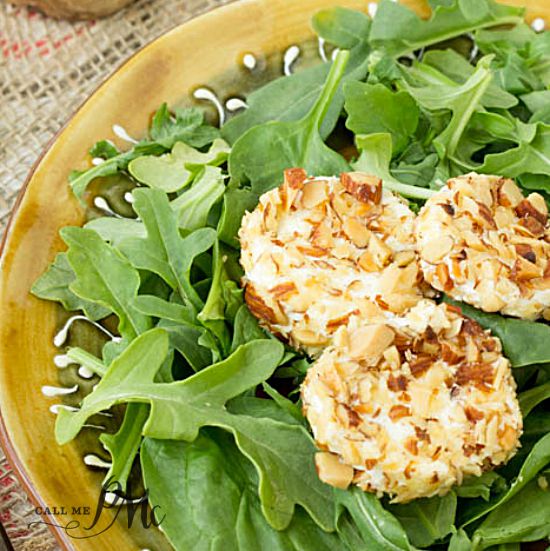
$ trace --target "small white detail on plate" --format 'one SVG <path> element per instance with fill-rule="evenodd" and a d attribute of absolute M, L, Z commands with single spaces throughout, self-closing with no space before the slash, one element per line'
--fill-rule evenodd
<path fill-rule="evenodd" d="M 254 55 L 250 53 L 246 53 L 243 57 L 242 61 L 244 66 L 248 69 L 251 70 L 255 69 L 257 65 L 257 61 L 255 56 Z"/>
<path fill-rule="evenodd" d="M 143 497 L 131 500 L 123 498 L 119 496 L 113 492 L 106 492 L 104 497 L 105 503 L 111 505 L 118 504 L 139 503 L 143 501 Z"/>
<path fill-rule="evenodd" d="M 130 204 L 133 204 L 134 202 L 135 201 L 131 192 L 125 192 L 123 196 L 124 200 L 125 201 Z"/>
<path fill-rule="evenodd" d="M 112 216 L 119 218 L 123 218 L 121 216 L 112 210 L 109 204 L 106 200 L 106 199 L 100 196 L 96 196 L 98 197 L 95 197 L 93 202 L 95 207 L 107 213 Z"/>
<path fill-rule="evenodd" d="M 246 103 L 246 102 L 239 98 L 230 98 L 226 101 L 225 105 L 226 109 L 231 112 L 237 111 L 237 110 L 246 108 L 248 107 Z"/>
<path fill-rule="evenodd" d="M 378 7 L 376 2 L 369 2 L 367 10 L 368 10 L 368 13 L 371 18 L 374 18 L 375 15 Z"/>
<path fill-rule="evenodd" d="M 42 386 L 42 394 L 48 397 L 52 397 L 56 396 L 67 395 L 77 392 L 79 388 L 79 386 L 75 384 L 73 387 L 59 387 L 46 385 Z"/>
<path fill-rule="evenodd" d="M 223 125 L 225 121 L 225 114 L 223 106 L 217 96 L 209 89 L 205 87 L 200 87 L 193 92 L 193 96 L 198 99 L 209 101 L 216 107 L 219 117 L 219 126 Z"/>
<path fill-rule="evenodd" d="M 98 456 L 94 454 L 88 454 L 83 457 L 84 462 L 87 466 L 91 466 L 93 467 L 109 469 L 111 467 L 112 463 L 105 461 Z"/>
<path fill-rule="evenodd" d="M 106 430 L 106 427 L 101 425 L 89 424 L 85 424 L 84 423 L 83 428 L 87 428 L 96 430 L 100 430 L 102 431 Z"/>
<path fill-rule="evenodd" d="M 91 162 L 95 166 L 99 165 L 105 162 L 105 159 L 98 157 L 94 157 Z"/>
<path fill-rule="evenodd" d="M 532 21 L 531 26 L 536 32 L 540 32 L 544 31 L 545 27 L 545 21 L 543 18 L 537 17 L 539 18 L 536 18 Z"/>
<path fill-rule="evenodd" d="M 58 368 L 62 369 L 67 367 L 70 365 L 75 363 L 68 355 L 64 354 L 59 354 L 55 356 L 54 357 L 54 363 Z"/>
<path fill-rule="evenodd" d="M 340 49 L 339 48 L 335 48 L 332 53 L 331 58 L 334 61 L 336 57 L 340 51 Z"/>
<path fill-rule="evenodd" d="M 116 124 L 112 126 L 112 129 L 115 135 L 116 135 L 121 139 L 130 143 L 137 144 L 138 142 L 139 141 L 131 137 L 123 127 L 117 124 Z"/>
<path fill-rule="evenodd" d="M 80 366 L 78 370 L 78 374 L 81 378 L 86 379 L 90 379 L 94 376 L 94 372 L 84 366 Z"/>
<path fill-rule="evenodd" d="M 301 51 L 299 47 L 295 45 L 292 45 L 285 51 L 283 60 L 284 58 L 283 68 L 284 74 L 288 76 L 292 74 L 293 70 L 293 66 L 296 61 L 300 55 Z"/>
<path fill-rule="evenodd" d="M 75 412 L 79 410 L 79 408 L 63 404 L 55 404 L 51 406 L 50 405 L 49 411 L 54 414 L 57 415 L 61 409 L 66 409 L 64 410 Z"/>
<path fill-rule="evenodd" d="M 76 315 L 69 318 L 65 324 L 58 333 L 54 336 L 53 343 L 55 347 L 61 347 L 66 341 L 68 337 L 68 332 L 73 323 L 78 320 L 86 321 L 94 326 L 108 336 L 115 342 L 119 342 L 121 338 L 114 335 L 100 324 L 91 320 L 83 315 Z"/>
<path fill-rule="evenodd" d="M 328 60 L 325 49 L 325 40 L 319 36 L 318 41 L 318 51 L 319 55 L 323 61 L 323 62 L 327 62 Z"/>

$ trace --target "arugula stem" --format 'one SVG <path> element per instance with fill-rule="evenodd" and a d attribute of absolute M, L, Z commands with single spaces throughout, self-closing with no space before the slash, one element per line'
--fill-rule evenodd
<path fill-rule="evenodd" d="M 393 57 L 398 58 L 411 53 L 415 51 L 432 45 L 438 43 L 446 41 L 477 30 L 491 27 L 510 24 L 514 26 L 523 22 L 523 18 L 519 16 L 511 16 L 507 17 L 499 18 L 498 22 L 490 21 L 485 24 L 474 23 L 467 27 L 457 30 L 453 30 L 447 33 L 437 35 L 430 39 L 412 44 L 408 44 L 406 48 L 393 52 Z"/>
<path fill-rule="evenodd" d="M 315 103 L 310 115 L 307 116 L 314 121 L 314 128 L 319 129 L 334 97 L 351 53 L 347 50 L 340 50 L 337 54 L 334 60 L 320 95 Z"/>
<path fill-rule="evenodd" d="M 97 375 L 101 377 L 105 375 L 107 371 L 107 367 L 99 360 L 93 355 L 82 349 L 78 347 L 74 347 L 69 349 L 66 355 L 72 360 L 81 365 L 85 367 Z"/>
<path fill-rule="evenodd" d="M 387 180 L 383 180 L 383 186 L 387 189 L 400 194 L 401 195 L 408 198 L 426 200 L 433 196 L 437 192 L 434 190 L 410 185 L 399 182 L 396 180 L 389 180 L 385 179 Z"/>

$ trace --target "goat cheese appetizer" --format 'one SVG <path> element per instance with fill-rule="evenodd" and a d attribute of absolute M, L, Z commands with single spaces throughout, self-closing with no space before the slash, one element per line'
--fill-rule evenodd
<path fill-rule="evenodd" d="M 334 333 L 341 326 L 356 328 L 366 321 L 391 319 L 413 306 L 422 298 L 422 279 L 417 258 L 413 233 L 414 215 L 404 200 L 391 192 L 383 190 L 381 179 L 361 173 L 343 173 L 340 178 L 330 177 L 309 178 L 303 169 L 286 170 L 283 184 L 261 196 L 259 204 L 254 211 L 245 215 L 239 234 L 242 249 L 241 262 L 244 269 L 245 299 L 249 308 L 265 328 L 314 356 L 330 343 Z"/>
<path fill-rule="evenodd" d="M 316 461 L 320 479 L 342 489 L 353 483 L 366 491 L 390 495 L 393 502 L 406 502 L 418 498 L 446 494 L 454 484 L 460 484 L 465 476 L 477 475 L 507 461 L 517 450 L 522 429 L 522 421 L 509 362 L 502 354 L 500 341 L 472 320 L 464 317 L 452 306 L 423 299 L 402 318 L 387 323 L 367 324 L 352 330 L 342 326 L 333 338 L 334 344 L 326 349 L 309 370 L 301 390 L 304 410 L 319 448 Z"/>
<path fill-rule="evenodd" d="M 439 192 L 427 201 L 416 220 L 415 231 L 422 270 L 425 278 L 432 286 L 457 300 L 463 301 L 488 312 L 496 312 L 527 319 L 543 318 L 550 319 L 550 230 L 547 207 L 544 199 L 539 193 L 532 193 L 525 198 L 513 180 L 495 176 L 471 173 L 450 180 Z"/>

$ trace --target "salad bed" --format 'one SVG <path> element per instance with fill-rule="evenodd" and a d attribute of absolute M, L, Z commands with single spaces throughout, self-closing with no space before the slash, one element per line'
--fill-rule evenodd
<path fill-rule="evenodd" d="M 514 369 L 524 421 L 522 449 L 507 466 L 466 481 L 446 495 L 395 506 L 359 489 L 337 490 L 319 481 L 313 460 L 316 449 L 298 402 L 299 387 L 311 361 L 261 329 L 243 301 L 237 234 L 244 211 L 253 209 L 262 193 L 280 184 L 284 168 L 303 167 L 312 175 L 332 175 L 352 168 L 382 177 L 385 186 L 408 198 L 415 209 L 450 177 L 472 170 L 515 178 L 524 190 L 535 190 L 550 199 L 550 32 L 536 33 L 523 22 L 521 9 L 501 6 L 489 0 L 433 0 L 431 20 L 423 21 L 402 5 L 382 0 L 372 21 L 366 14 L 341 8 L 320 12 L 313 18 L 313 28 L 334 50 L 334 60 L 273 81 L 249 96 L 246 109 L 219 129 L 205 122 L 200 110 L 160 108 L 153 116 L 148 136 L 128 151 L 120 151 L 107 140 L 95 144 L 89 155 L 103 162 L 70 177 L 72 189 L 85 205 L 92 203 L 94 181 L 117 176 L 134 188 L 129 204 L 120 197 L 110 203 L 116 215 L 94 217 L 82 228 L 67 227 L 60 232 L 68 248 L 32 288 L 37 297 L 59 301 L 68 310 L 82 310 L 91 321 L 117 316 L 119 337 L 107 343 L 100 359 L 77 347 L 66 351 L 69 357 L 101 378 L 78 412 L 60 410 L 55 437 L 62 445 L 75 437 L 90 417 L 117 404 L 129 404 L 119 431 L 99 437 L 113 461 L 106 478 L 125 487 L 137 457 L 151 504 L 163 517 L 161 528 L 176 549 L 453 549 L 518 548 L 520 543 L 550 536 L 550 494 L 547 480 L 550 457 L 550 413 L 545 400 L 550 397 L 550 327 L 544 321 L 531 322 L 484 313 L 460 303 L 461 310 L 499 337 Z"/>

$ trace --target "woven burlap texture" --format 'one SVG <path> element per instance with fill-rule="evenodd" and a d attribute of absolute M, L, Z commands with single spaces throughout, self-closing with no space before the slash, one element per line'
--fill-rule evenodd
<path fill-rule="evenodd" d="M 43 149 L 75 109 L 92 93 L 95 88 L 125 60 L 141 47 L 177 24 L 224 3 L 229 0 L 139 0 L 124 10 L 107 19 L 72 23 L 49 19 L 37 12 L 22 8 L 15 8 L 0 1 L 0 236 L 4 231 L 11 209 L 29 171 Z M 29 529 L 28 524 L 38 519 L 27 497 L 16 479 L 0 448 L 0 519 L 4 525 L 16 551 L 27 550 L 49 551 L 59 548 L 45 526 Z"/>

